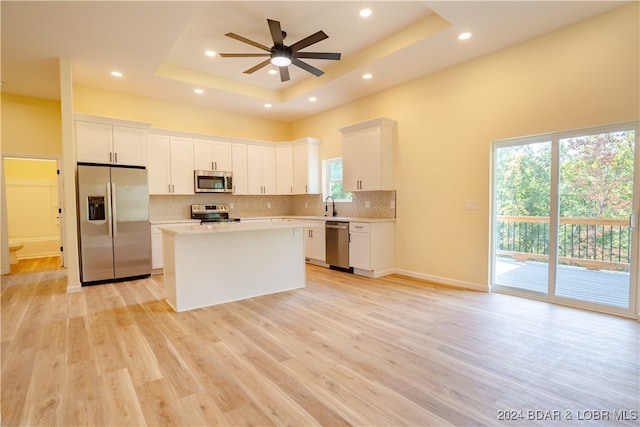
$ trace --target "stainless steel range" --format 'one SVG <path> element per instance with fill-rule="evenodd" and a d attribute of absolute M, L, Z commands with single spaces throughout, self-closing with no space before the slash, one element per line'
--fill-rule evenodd
<path fill-rule="evenodd" d="M 207 205 L 199 204 L 195 204 L 191 206 L 191 218 L 202 221 L 200 223 L 213 222 L 237 222 L 241 220 L 238 218 L 229 218 L 229 207 L 225 204 Z"/>

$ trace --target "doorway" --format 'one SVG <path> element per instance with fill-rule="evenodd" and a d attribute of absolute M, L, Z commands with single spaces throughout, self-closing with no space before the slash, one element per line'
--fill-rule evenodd
<path fill-rule="evenodd" d="M 638 285 L 637 270 L 638 227 L 636 226 L 639 200 L 638 193 L 638 122 L 495 142 L 493 147 L 492 254 L 491 283 L 495 290 L 608 313 L 632 317 L 636 314 Z"/>
<path fill-rule="evenodd" d="M 60 196 L 59 166 L 58 159 L 3 156 L 4 182 L 3 182 L 6 200 L 7 229 L 10 257 L 12 264 L 21 260 L 54 257 L 59 257 L 59 264 L 63 265 L 61 237 L 62 227 Z"/>

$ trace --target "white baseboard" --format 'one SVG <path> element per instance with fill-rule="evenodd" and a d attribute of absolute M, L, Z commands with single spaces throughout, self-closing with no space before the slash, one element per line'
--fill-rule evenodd
<path fill-rule="evenodd" d="M 78 292 L 82 289 L 81 283 L 75 284 L 68 283 L 67 286 L 67 293 L 71 293 Z"/>
<path fill-rule="evenodd" d="M 437 276 L 400 269 L 395 269 L 394 273 L 410 277 L 416 278 L 433 282 L 445 285 L 450 286 L 484 292 L 490 292 L 490 287 L 487 285 L 476 284 L 476 283 L 462 281 L 454 279 Z"/>

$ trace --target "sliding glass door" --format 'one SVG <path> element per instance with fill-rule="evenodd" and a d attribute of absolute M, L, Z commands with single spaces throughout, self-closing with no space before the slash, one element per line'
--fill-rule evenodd
<path fill-rule="evenodd" d="M 610 313 L 632 316 L 636 311 L 638 279 L 636 275 L 638 230 L 634 213 L 638 213 L 637 180 L 638 171 L 637 122 L 618 125 L 494 143 L 493 161 L 493 224 L 492 285 L 494 289 Z"/>
<path fill-rule="evenodd" d="M 495 163 L 494 211 L 496 215 L 494 224 L 495 230 L 495 277 L 499 279 L 499 283 L 519 290 L 524 293 L 548 295 L 549 262 L 548 262 L 551 173 L 551 154 L 552 145 L 550 139 L 520 141 L 515 145 L 500 146 L 495 152 Z"/>

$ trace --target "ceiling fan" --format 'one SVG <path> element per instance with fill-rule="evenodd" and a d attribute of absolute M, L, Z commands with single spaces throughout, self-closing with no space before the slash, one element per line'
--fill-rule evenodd
<path fill-rule="evenodd" d="M 290 80 L 288 65 L 293 64 L 316 76 L 324 75 L 323 71 L 307 63 L 300 60 L 299 58 L 340 60 L 341 54 L 337 53 L 313 52 L 301 52 L 300 50 L 325 39 L 329 37 L 323 31 L 319 31 L 289 46 L 284 45 L 284 39 L 287 35 L 286 32 L 282 31 L 280 22 L 275 20 L 267 19 L 268 24 L 274 45 L 270 48 L 264 45 L 241 36 L 234 33 L 227 33 L 225 36 L 238 40 L 256 47 L 270 53 L 221 53 L 220 57 L 257 57 L 270 56 L 266 60 L 244 71 L 245 74 L 250 74 L 266 66 L 270 63 L 279 67 L 281 82 Z"/>

